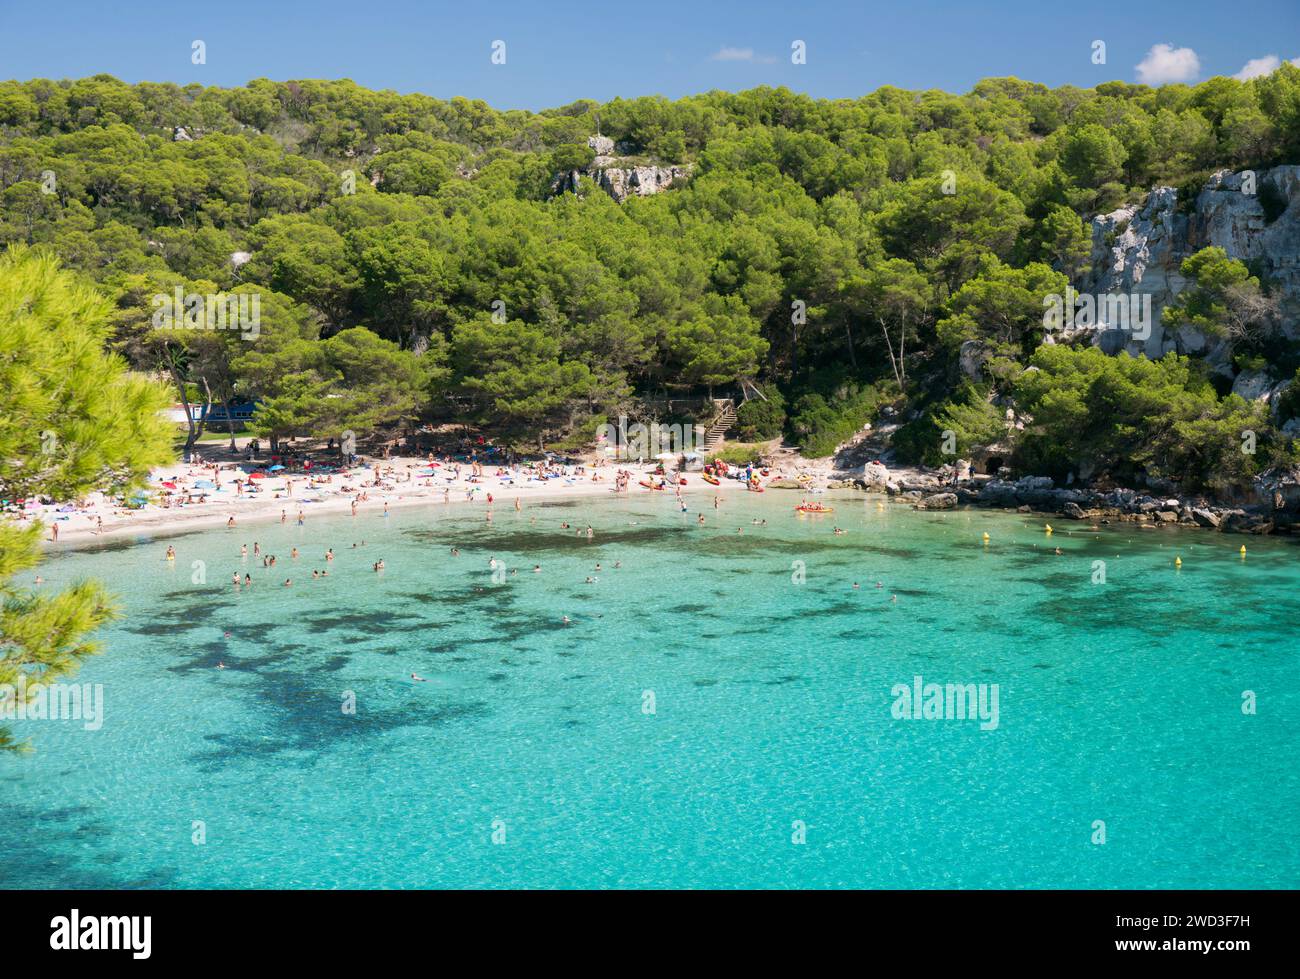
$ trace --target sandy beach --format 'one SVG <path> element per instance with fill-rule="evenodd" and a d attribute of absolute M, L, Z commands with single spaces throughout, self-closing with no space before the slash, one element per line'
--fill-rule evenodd
<path fill-rule="evenodd" d="M 93 494 L 74 508 L 70 503 L 29 506 L 23 519 L 8 513 L 5 518 L 19 525 L 41 520 L 46 526 L 45 547 L 84 546 L 103 540 L 134 535 L 166 536 L 224 525 L 233 518 L 236 526 L 274 522 L 310 522 L 314 517 L 352 512 L 354 504 L 357 515 L 422 505 L 473 505 L 484 509 L 502 511 L 540 501 L 570 497 L 614 495 L 618 470 L 632 472 L 629 488 L 617 495 L 671 496 L 671 487 L 654 491 L 638 484 L 641 479 L 651 480 L 654 466 L 624 463 L 564 468 L 553 478 L 536 478 L 526 469 L 485 466 L 482 476 L 471 476 L 470 466 L 440 463 L 432 470 L 426 458 L 394 457 L 315 477 L 305 473 L 276 474 L 250 481 L 246 463 L 169 464 L 154 471 L 149 484 L 153 496 L 171 493 L 167 507 L 153 500 L 134 510 L 103 494 Z M 716 486 L 706 482 L 700 472 L 687 472 L 682 494 L 748 492 L 741 481 L 724 478 Z M 235 479 L 259 486 L 256 493 L 239 492 Z M 52 526 L 58 526 L 58 541 L 50 540 Z M 197 502 L 181 502 L 188 496 Z"/>

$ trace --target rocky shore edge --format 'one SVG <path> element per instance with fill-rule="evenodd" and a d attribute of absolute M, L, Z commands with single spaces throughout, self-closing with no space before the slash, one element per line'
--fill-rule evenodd
<path fill-rule="evenodd" d="M 1059 488 L 1050 477 L 1024 476 L 1014 481 L 986 475 L 975 475 L 954 485 L 950 477 L 922 472 L 892 473 L 881 463 L 864 465 L 862 474 L 828 482 L 827 488 L 884 492 L 897 499 L 910 502 L 917 510 L 944 510 L 966 505 L 1057 514 L 1065 518 L 1099 524 L 1127 522 L 1145 525 L 1193 527 L 1242 534 L 1300 533 L 1300 485 L 1289 478 L 1278 478 L 1260 486 L 1259 498 L 1266 501 L 1225 506 L 1202 497 L 1156 496 L 1129 489 L 1096 490 L 1072 487 Z"/>

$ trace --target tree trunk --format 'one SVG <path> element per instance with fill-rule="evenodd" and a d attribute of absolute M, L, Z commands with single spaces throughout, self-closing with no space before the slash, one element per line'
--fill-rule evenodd
<path fill-rule="evenodd" d="M 849 355 L 852 368 L 856 371 L 858 367 L 855 354 L 853 337 L 851 327 L 851 322 L 846 318 L 845 322 L 846 336 Z"/>
<path fill-rule="evenodd" d="M 900 392 L 905 388 L 906 377 L 905 356 L 906 324 L 906 316 L 901 320 L 900 329 L 899 358 Z"/>
<path fill-rule="evenodd" d="M 882 318 L 877 317 L 877 319 L 887 344 L 888 351 L 892 369 L 901 391 L 903 385 L 903 381 L 900 372 L 899 364 L 894 354 L 892 342 L 888 332 L 887 326 Z"/>
<path fill-rule="evenodd" d="M 206 412 L 196 426 L 191 409 L 184 382 L 177 368 L 173 364 L 168 364 L 167 369 L 176 387 L 185 414 L 188 431 L 187 439 L 184 450 L 184 454 L 187 462 L 190 453 L 202 434 L 205 426 Z"/>

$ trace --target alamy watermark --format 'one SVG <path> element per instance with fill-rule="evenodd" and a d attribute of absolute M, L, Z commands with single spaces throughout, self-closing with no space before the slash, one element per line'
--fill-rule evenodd
<path fill-rule="evenodd" d="M 256 339 L 260 333 L 260 293 L 221 293 L 210 295 L 187 293 L 178 285 L 172 294 L 160 293 L 153 296 L 151 301 L 155 309 L 152 319 L 153 326 L 158 329 L 223 330 L 238 331 L 245 340 Z"/>
<path fill-rule="evenodd" d="M 894 701 L 890 713 L 898 720 L 980 720 L 980 730 L 988 731 L 995 730 L 999 727 L 999 685 L 982 683 L 953 684 L 925 683 L 921 675 L 914 675 L 912 684 L 896 683 L 891 690 Z"/>
<path fill-rule="evenodd" d="M 17 684 L 0 684 L 0 721 L 33 720 L 83 721 L 83 730 L 94 731 L 101 729 L 104 718 L 103 684 L 73 684 L 28 682 L 26 676 L 19 676 Z"/>
<path fill-rule="evenodd" d="M 1152 298 L 1149 293 L 1139 294 L 1107 293 L 1098 294 L 1078 293 L 1068 286 L 1064 296 L 1054 293 L 1043 296 L 1044 311 L 1043 322 L 1045 330 L 1050 333 L 1079 329 L 1100 328 L 1104 330 L 1118 330 L 1132 333 L 1135 340 L 1144 341 L 1151 335 L 1152 318 Z"/>
<path fill-rule="evenodd" d="M 648 424 L 634 423 L 629 427 L 626 416 L 620 416 L 618 425 L 606 424 L 601 426 L 597 434 L 597 445 L 616 459 L 651 459 L 665 452 L 680 453 L 694 452 L 703 445 L 704 425 L 664 425 L 654 422 Z"/>

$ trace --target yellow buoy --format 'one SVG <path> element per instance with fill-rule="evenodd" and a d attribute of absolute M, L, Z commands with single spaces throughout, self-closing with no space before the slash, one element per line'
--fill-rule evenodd
<path fill-rule="evenodd" d="M 1175 567 L 1181 567 L 1182 564 L 1181 557 L 1176 557 L 1174 564 L 1175 564 Z"/>
<path fill-rule="evenodd" d="M 990 541 L 990 537 L 988 533 L 984 532 L 982 536 L 983 543 L 987 543 Z"/>
<path fill-rule="evenodd" d="M 1052 525 L 1048 524 L 1045 527 L 1046 534 L 1050 535 L 1053 531 Z"/>
<path fill-rule="evenodd" d="M 1243 558 L 1246 556 L 1247 550 L 1246 546 L 1243 544 L 1240 548 L 1239 552 Z"/>

